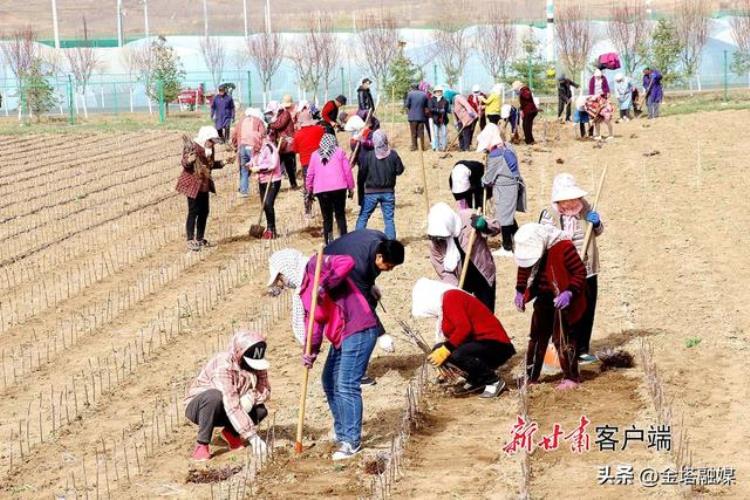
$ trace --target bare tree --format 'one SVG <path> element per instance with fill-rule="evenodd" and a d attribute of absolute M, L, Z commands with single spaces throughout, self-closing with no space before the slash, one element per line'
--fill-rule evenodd
<path fill-rule="evenodd" d="M 255 66 L 259 74 L 263 86 L 264 102 L 268 101 L 271 81 L 274 75 L 278 70 L 284 57 L 283 43 L 280 35 L 276 32 L 271 31 L 257 34 L 250 37 L 247 42 L 248 52 L 249 57 Z"/>
<path fill-rule="evenodd" d="M 324 99 L 328 99 L 329 89 L 335 69 L 341 53 L 337 39 L 332 32 L 333 24 L 331 17 L 326 14 L 318 12 L 314 18 L 309 19 L 306 31 L 301 40 L 290 49 L 288 56 L 293 62 L 301 87 L 306 91 L 312 92 L 314 98 L 318 97 L 318 93 L 322 86 Z"/>
<path fill-rule="evenodd" d="M 82 98 L 84 116 L 88 118 L 86 99 L 86 89 L 93 73 L 100 63 L 93 47 L 88 43 L 84 41 L 83 44 L 73 48 L 67 49 L 65 53 L 69 68 L 75 80 L 77 89 Z"/>
<path fill-rule="evenodd" d="M 454 87 L 459 84 L 469 57 L 471 48 L 471 42 L 465 25 L 460 25 L 457 23 L 447 22 L 441 24 L 440 28 L 433 34 L 438 59 L 445 72 L 448 86 Z"/>
<path fill-rule="evenodd" d="M 650 34 L 648 19 L 644 0 L 634 0 L 627 2 L 612 2 L 611 19 L 607 26 L 608 36 L 622 57 L 625 70 L 630 75 L 634 74 L 642 62 L 642 56 Z"/>
<path fill-rule="evenodd" d="M 382 91 L 390 74 L 390 68 L 392 60 L 399 54 L 399 35 L 395 19 L 387 12 L 383 12 L 379 15 L 369 15 L 364 18 L 361 24 L 364 28 L 357 32 L 358 39 L 361 50 L 361 56 L 364 60 L 378 85 L 378 90 Z"/>
<path fill-rule="evenodd" d="M 220 84 L 226 61 L 226 49 L 224 44 L 220 38 L 207 36 L 200 41 L 200 50 L 207 68 L 211 74 L 212 79 L 215 89 Z"/>
<path fill-rule="evenodd" d="M 482 58 L 484 65 L 496 81 L 506 78 L 507 67 L 517 51 L 517 37 L 513 20 L 505 9 L 500 9 L 495 5 L 491 8 L 487 18 L 491 20 L 491 24 L 483 25 L 478 28 L 476 46 Z"/>
<path fill-rule="evenodd" d="M 581 2 L 571 1 L 560 6 L 555 21 L 555 34 L 560 58 L 570 74 L 577 75 L 585 67 L 594 41 L 594 35 L 592 25 L 588 16 L 587 11 Z"/>
<path fill-rule="evenodd" d="M 682 47 L 681 60 L 685 74 L 689 81 L 692 90 L 691 77 L 696 76 L 698 90 L 701 90 L 701 83 L 698 71 L 701 53 L 710 33 L 710 6 L 704 0 L 683 0 L 677 3 L 675 15 L 677 37 Z"/>
<path fill-rule="evenodd" d="M 750 0 L 738 0 L 735 4 L 735 15 L 729 19 L 733 38 L 738 48 L 734 56 L 733 70 L 738 75 L 750 72 Z"/>
<path fill-rule="evenodd" d="M 38 51 L 36 43 L 36 33 L 29 25 L 27 27 L 12 33 L 7 37 L 7 41 L 0 45 L 5 63 L 10 68 L 16 79 L 18 87 L 20 89 L 24 75 L 28 72 L 38 55 Z"/>
<path fill-rule="evenodd" d="M 139 47 L 131 49 L 132 51 L 131 60 L 133 73 L 139 81 L 143 82 L 145 89 L 147 89 L 146 94 L 147 105 L 149 110 L 149 114 L 153 113 L 152 101 L 148 91 L 152 87 L 154 66 L 155 60 L 152 44 L 146 43 Z"/>

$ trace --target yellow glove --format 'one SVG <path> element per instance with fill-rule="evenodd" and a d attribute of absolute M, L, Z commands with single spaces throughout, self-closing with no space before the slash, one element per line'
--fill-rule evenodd
<path fill-rule="evenodd" d="M 428 356 L 428 359 L 431 364 L 437 367 L 441 366 L 446 360 L 450 356 L 451 352 L 444 346 L 440 346 L 432 351 Z"/>

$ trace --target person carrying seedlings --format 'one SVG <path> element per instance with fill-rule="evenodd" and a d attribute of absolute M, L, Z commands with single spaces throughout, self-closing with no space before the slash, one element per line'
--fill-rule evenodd
<path fill-rule="evenodd" d="M 313 196 L 318 198 L 323 221 L 323 232 L 324 242 L 327 244 L 333 241 L 333 225 L 334 213 L 340 237 L 347 233 L 347 223 L 345 210 L 347 196 L 352 199 L 354 191 L 354 181 L 351 166 L 345 152 L 339 147 L 334 135 L 327 133 L 322 138 L 319 148 L 311 156 L 306 179 L 306 186 L 308 197 Z"/>
<path fill-rule="evenodd" d="M 404 171 L 404 166 L 400 157 L 396 151 L 390 148 L 387 136 L 383 130 L 378 129 L 372 134 L 373 150 L 363 150 L 360 155 L 360 164 L 357 181 L 360 201 L 362 200 L 360 213 L 356 223 L 356 230 L 365 229 L 370 217 L 379 204 L 382 211 L 384 223 L 384 230 L 386 237 L 392 240 L 396 240 L 395 213 L 395 188 L 397 179 Z"/>
<path fill-rule="evenodd" d="M 259 193 L 262 206 L 266 216 L 267 227 L 261 238 L 267 240 L 276 239 L 278 235 L 276 227 L 275 208 L 275 200 L 280 190 L 282 174 L 278 149 L 268 136 L 264 141 L 259 153 L 254 156 L 252 160 L 252 167 L 251 172 L 257 174 L 258 178 Z M 270 190 L 267 195 L 266 190 Z"/>
<path fill-rule="evenodd" d="M 393 341 L 383 331 L 372 304 L 377 302 L 380 296 L 374 283 L 381 271 L 389 271 L 403 262 L 404 248 L 398 241 L 387 240 L 382 233 L 370 230 L 353 232 L 339 239 L 324 250 L 318 290 L 312 290 L 316 263 L 316 255 L 308 262 L 300 294 L 308 317 L 314 292 L 319 295 L 311 341 L 312 350 L 310 355 L 303 353 L 302 358 L 305 366 L 311 369 L 317 357 L 324 337 L 331 342 L 322 375 L 322 384 L 334 422 L 334 439 L 340 446 L 331 458 L 335 461 L 350 459 L 361 450 L 362 417 L 363 411 L 361 387 L 375 343 L 389 343 L 392 351 Z"/>
<path fill-rule="evenodd" d="M 478 117 L 478 115 L 465 96 L 459 94 L 455 96 L 453 103 L 453 112 L 456 117 L 459 136 L 459 145 L 461 151 L 469 151 L 474 133 L 475 128 Z"/>
<path fill-rule="evenodd" d="M 183 135 L 183 149 L 181 161 L 182 172 L 177 182 L 176 191 L 187 196 L 188 211 L 186 221 L 187 249 L 194 251 L 200 251 L 203 247 L 212 246 L 205 238 L 205 232 L 209 210 L 209 201 L 210 193 L 216 193 L 215 184 L 211 176 L 212 170 L 224 168 L 224 163 L 215 159 L 215 147 L 220 141 L 217 130 L 209 125 L 200 128 L 196 137 L 192 141 Z M 230 162 L 235 161 L 232 156 Z"/>
<path fill-rule="evenodd" d="M 232 96 L 226 93 L 226 85 L 222 84 L 218 88 L 218 94 L 213 99 L 211 105 L 211 117 L 218 132 L 219 137 L 222 144 L 230 140 L 230 128 L 235 119 L 235 105 Z"/>
<path fill-rule="evenodd" d="M 298 189 L 296 174 L 296 155 L 294 150 L 293 139 L 295 132 L 294 122 L 289 109 L 293 104 L 291 95 L 285 95 L 280 105 L 273 100 L 268 104 L 267 111 L 273 115 L 274 119 L 268 123 L 268 133 L 270 140 L 277 144 L 279 149 L 279 158 L 284 167 L 286 175 L 289 181 L 291 189 L 295 190 Z"/>
<path fill-rule="evenodd" d="M 430 240 L 430 260 L 441 281 L 458 287 L 463 267 L 467 261 L 466 254 L 472 234 L 476 230 L 476 235 L 463 289 L 475 296 L 493 312 L 495 308 L 496 288 L 496 267 L 487 242 L 487 235 L 496 235 L 500 233 L 500 225 L 496 220 L 475 214 L 472 210 L 462 210 L 457 214 L 443 201 L 432 206 L 428 214 L 427 233 Z"/>
<path fill-rule="evenodd" d="M 646 97 L 646 101 L 649 119 L 654 119 L 659 117 L 659 111 L 660 105 L 663 99 L 662 75 L 658 70 L 649 68 L 648 67 L 643 70 L 643 84 L 644 94 Z"/>
<path fill-rule="evenodd" d="M 607 124 L 608 134 L 606 140 L 610 141 L 614 139 L 612 122 L 614 113 L 614 109 L 612 105 L 608 100 L 601 96 L 589 96 L 586 101 L 586 109 L 593 123 L 593 127 L 595 139 L 602 140 L 601 131 L 601 123 Z"/>
<path fill-rule="evenodd" d="M 254 155 L 258 154 L 266 134 L 265 124 L 262 114 L 258 108 L 251 108 L 249 107 L 245 109 L 245 115 L 239 122 L 232 132 L 231 142 L 233 146 L 238 152 L 240 178 L 239 187 L 239 196 L 246 199 L 249 195 L 249 181 L 251 165 L 251 160 Z"/>
<path fill-rule="evenodd" d="M 610 90 L 607 78 L 602 73 L 601 69 L 595 69 L 593 76 L 589 79 L 588 93 L 592 96 L 603 97 L 604 99 L 608 99 Z"/>
<path fill-rule="evenodd" d="M 456 201 L 457 208 L 461 210 L 469 208 L 482 208 L 483 200 L 483 191 L 482 178 L 484 174 L 485 167 L 482 162 L 471 160 L 459 160 L 454 166 L 449 177 L 449 186 L 453 196 Z"/>
<path fill-rule="evenodd" d="M 513 90 L 518 94 L 519 100 L 519 108 L 522 114 L 522 126 L 524 133 L 524 140 L 527 145 L 535 144 L 533 133 L 533 122 L 539 112 L 531 89 L 526 85 L 519 81 L 515 81 L 512 85 Z"/>
<path fill-rule="evenodd" d="M 369 113 L 373 114 L 375 109 L 375 105 L 370 88 L 372 81 L 368 78 L 363 78 L 360 82 L 360 84 L 357 90 L 358 104 L 358 109 L 357 113 L 364 121 Z"/>
<path fill-rule="evenodd" d="M 588 193 L 580 188 L 571 174 L 567 173 L 561 173 L 554 178 L 552 189 L 552 199 L 551 208 L 543 210 L 540 216 L 540 223 L 553 226 L 561 230 L 565 236 L 571 239 L 582 259 L 584 251 L 583 247 L 587 226 L 586 222 L 593 224 L 593 237 L 590 242 L 585 264 L 586 268 L 586 287 L 585 292 L 587 305 L 586 310 L 578 325 L 577 354 L 582 365 L 596 362 L 596 357 L 590 354 L 590 342 L 592 334 L 596 310 L 598 289 L 598 276 L 600 264 L 597 239 L 605 230 L 599 213 L 593 210 L 585 197 Z"/>
<path fill-rule="evenodd" d="M 309 110 L 304 110 L 298 116 L 297 123 L 298 129 L 294 136 L 293 143 L 294 150 L 299 156 L 304 182 L 302 183 L 303 187 L 303 194 L 305 202 L 305 215 L 311 214 L 312 203 L 307 190 L 306 181 L 309 163 L 312 155 L 320 146 L 321 139 L 325 133 L 325 129 L 314 120 Z"/>
<path fill-rule="evenodd" d="M 259 334 L 243 330 L 234 333 L 226 352 L 217 353 L 211 360 L 206 363 L 187 391 L 185 400 L 186 408 L 185 415 L 188 420 L 198 425 L 197 443 L 191 458 L 196 461 L 205 461 L 211 459 L 211 453 L 209 448 L 214 428 L 222 427 L 221 436 L 231 450 L 242 448 L 249 443 L 255 455 L 265 455 L 268 447 L 257 433 L 257 427 L 268 414 L 265 404 L 269 399 L 271 390 L 267 372 L 270 363 L 264 358 L 267 346 L 265 339 Z"/>
<path fill-rule="evenodd" d="M 321 111 L 321 120 L 326 131 L 326 133 L 331 134 L 335 136 L 336 130 L 342 130 L 342 126 L 339 122 L 339 110 L 341 107 L 346 105 L 347 101 L 346 96 L 340 95 L 334 99 L 326 102 Z"/>
<path fill-rule="evenodd" d="M 499 123 L 503 98 L 503 85 L 498 83 L 493 86 L 489 96 L 480 98 L 479 101 L 484 107 L 484 112 L 489 122 L 496 125 Z"/>
<path fill-rule="evenodd" d="M 485 187 L 492 189 L 492 197 L 495 203 L 495 216 L 502 227 L 502 248 L 494 255 L 501 256 L 511 256 L 513 251 L 513 237 L 518 228 L 515 218 L 516 211 L 526 212 L 526 202 L 525 185 L 519 169 L 519 163 L 515 152 L 512 147 L 504 142 L 497 126 L 489 123 L 479 136 L 477 152 L 487 152 L 487 164 L 482 182 Z"/>
<path fill-rule="evenodd" d="M 561 74 L 558 80 L 558 113 L 557 118 L 562 123 L 570 121 L 571 117 L 571 100 L 573 95 L 572 88 L 579 88 L 578 84 L 567 78 L 565 74 Z M 563 113 L 565 113 L 565 117 L 564 122 L 562 119 Z"/>
<path fill-rule="evenodd" d="M 425 126 L 427 122 L 427 117 L 426 112 L 429 106 L 429 100 L 426 92 L 420 89 L 418 84 L 413 84 L 404 101 L 404 107 L 407 112 L 407 119 L 409 123 L 411 138 L 411 151 L 416 151 L 419 143 L 419 147 L 424 146 L 424 140 Z"/>
<path fill-rule="evenodd" d="M 484 129 L 486 122 L 485 107 L 482 103 L 482 99 L 485 99 L 487 97 L 481 90 L 480 86 L 475 84 L 472 88 L 472 93 L 466 98 L 472 108 L 479 118 L 479 124 L 480 130 Z"/>
<path fill-rule="evenodd" d="M 538 383 L 548 343 L 551 337 L 557 351 L 564 378 L 557 388 L 563 390 L 578 387 L 580 380 L 577 351 L 578 333 L 581 321 L 586 311 L 586 270 L 572 241 L 558 229 L 553 226 L 530 223 L 521 227 L 516 235 L 515 261 L 518 266 L 515 305 L 520 312 L 525 311 L 525 304 L 535 299 L 526 360 L 528 382 Z"/>
<path fill-rule="evenodd" d="M 623 73 L 618 73 L 615 78 L 615 92 L 617 97 L 619 110 L 619 119 L 626 122 L 629 121 L 629 112 L 632 105 L 633 86 L 629 78 L 626 78 Z"/>
<path fill-rule="evenodd" d="M 497 374 L 497 369 L 515 354 L 515 349 L 502 324 L 492 312 L 479 300 L 468 293 L 446 283 L 420 278 L 414 287 L 412 293 L 412 315 L 416 318 L 437 318 L 437 334 L 445 340 L 437 343 L 428 357 L 428 361 L 436 367 L 449 363 L 462 370 L 466 375 L 466 383 L 455 392 L 456 395 L 466 395 L 480 392 L 480 398 L 494 398 L 499 396 L 507 385 Z"/>

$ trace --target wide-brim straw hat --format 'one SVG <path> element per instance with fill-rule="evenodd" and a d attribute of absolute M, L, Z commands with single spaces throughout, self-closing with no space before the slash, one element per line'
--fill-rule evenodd
<path fill-rule="evenodd" d="M 552 194 L 552 202 L 555 203 L 562 201 L 579 199 L 585 197 L 588 193 L 577 185 L 574 176 L 568 173 L 562 173 L 557 175 L 553 181 Z"/>
<path fill-rule="evenodd" d="M 292 96 L 287 94 L 283 96 L 280 105 L 284 108 L 288 108 L 292 106 L 294 104 Z"/>

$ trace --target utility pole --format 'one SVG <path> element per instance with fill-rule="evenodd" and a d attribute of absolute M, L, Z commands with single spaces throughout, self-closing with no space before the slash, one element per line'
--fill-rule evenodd
<path fill-rule="evenodd" d="M 547 21 L 546 32 L 546 61 L 548 65 L 553 63 L 555 59 L 554 32 L 554 0 L 547 0 L 546 5 L 546 17 Z"/>
<path fill-rule="evenodd" d="M 247 0 L 242 0 L 243 2 L 243 8 L 244 30 L 244 35 L 246 40 L 247 40 L 249 36 L 248 25 L 248 15 Z"/>
<path fill-rule="evenodd" d="M 267 34 L 270 34 L 272 29 L 271 24 L 271 13 L 270 0 L 266 0 L 266 9 L 265 7 L 266 13 L 266 30 Z"/>
<path fill-rule="evenodd" d="M 203 0 L 203 4 L 204 24 L 204 35 L 206 38 L 209 36 L 208 17 L 208 11 L 207 0 Z"/>
<path fill-rule="evenodd" d="M 117 10 L 117 27 L 118 47 L 123 47 L 123 30 L 122 7 L 122 0 L 117 0 L 116 8 Z"/>
<path fill-rule="evenodd" d="M 145 35 L 146 39 L 148 40 L 150 33 L 149 25 L 148 10 L 148 0 L 143 0 L 144 23 L 144 27 Z"/>
<path fill-rule="evenodd" d="M 58 23 L 57 6 L 56 0 L 51 0 L 52 12 L 53 24 L 54 40 L 55 48 L 60 49 L 59 27 Z"/>

